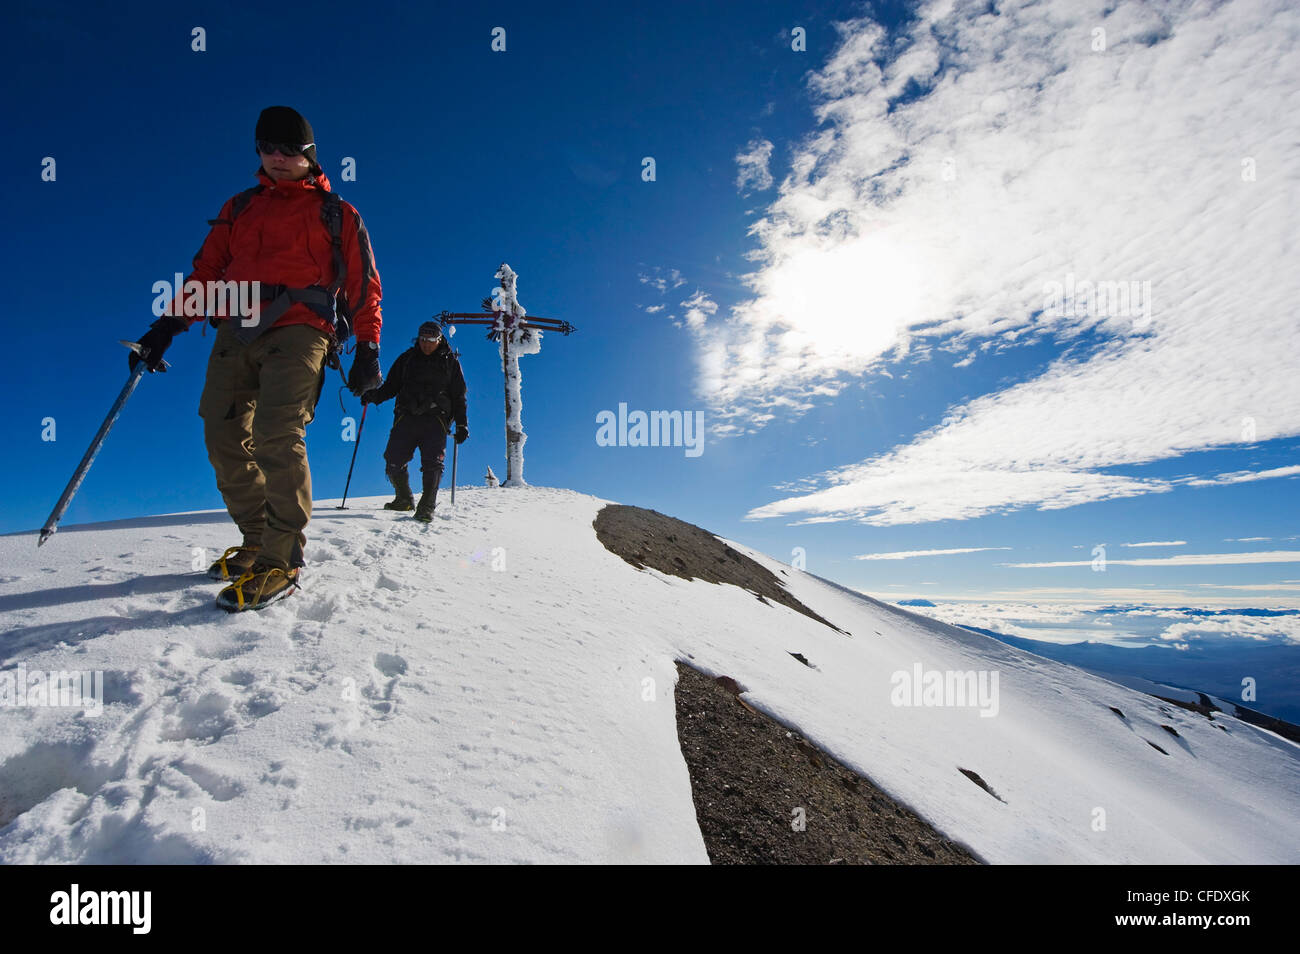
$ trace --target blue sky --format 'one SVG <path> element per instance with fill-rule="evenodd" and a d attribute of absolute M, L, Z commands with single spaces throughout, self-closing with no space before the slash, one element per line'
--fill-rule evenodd
<path fill-rule="evenodd" d="M 531 313 L 572 320 L 579 332 L 523 359 L 527 480 L 659 509 L 786 559 L 802 547 L 809 570 L 880 596 L 1290 606 L 1300 585 L 1296 479 L 1300 471 L 1294 261 L 1295 122 L 1267 106 L 1296 91 L 1275 36 L 1285 3 L 1241 15 L 1127 4 L 1051 3 L 994 17 L 859 3 L 657 4 L 638 12 L 594 4 L 499 4 L 487 12 L 416 5 L 327 5 L 275 23 L 256 5 L 133 5 L 118 9 L 28 1 L 9 9 L 2 71 L 11 147 L 2 152 L 11 412 L 4 415 L 3 532 L 34 529 L 44 520 L 126 374 L 119 338 L 137 338 L 151 321 L 152 284 L 185 270 L 223 200 L 253 182 L 252 126 L 264 105 L 292 104 L 312 121 L 325 173 L 366 219 L 383 283 L 385 368 L 433 312 L 477 309 L 503 260 L 519 274 L 519 299 Z M 65 520 L 70 523 L 220 506 L 195 411 L 210 342 L 195 329 L 168 352 L 174 371 L 144 380 Z M 469 327 L 456 336 L 469 384 L 471 440 L 461 450 L 460 481 L 505 469 L 500 371 L 495 348 Z M 595 415 L 625 402 L 630 409 L 702 411 L 710 430 L 704 451 L 597 446 Z M 1150 313 L 1048 314 L 1043 289 L 1066 277 L 1149 286 Z M 307 440 L 318 499 L 340 495 L 352 447 L 341 435 L 337 378 L 329 383 Z M 370 414 L 351 494 L 387 493 L 381 456 L 392 404 Z M 976 552 L 864 560 L 858 556 L 966 549 Z M 206 29 L 206 52 L 191 51 L 192 27 Z M 339 179 L 344 156 L 356 160 L 357 181 Z M 1106 545 L 1106 572 L 1091 568 L 1094 546 Z M 57 160 L 57 181 L 40 180 L 45 156 Z M 40 440 L 44 418 L 56 419 L 57 441 Z M 506 28 L 506 52 L 490 49 L 496 26 Z M 793 28 L 806 30 L 806 51 L 791 50 Z M 645 156 L 655 158 L 655 181 L 642 180 Z M 1190 561 L 1132 566 L 1133 558 Z M 1226 117 L 1207 132 L 1203 113 Z"/>

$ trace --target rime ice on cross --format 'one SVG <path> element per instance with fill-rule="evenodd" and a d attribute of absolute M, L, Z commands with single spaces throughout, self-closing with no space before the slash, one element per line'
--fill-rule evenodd
<path fill-rule="evenodd" d="M 502 283 L 493 291 L 492 299 L 496 322 L 492 329 L 499 334 L 499 352 L 502 357 L 505 386 L 507 451 L 507 476 L 504 487 L 526 486 L 523 474 L 523 448 L 527 438 L 522 427 L 521 376 L 518 360 L 520 355 L 538 353 L 541 346 L 541 332 L 519 322 L 527 313 L 518 300 L 516 290 L 516 275 L 508 264 L 503 263 L 494 276 Z"/>
<path fill-rule="evenodd" d="M 518 361 L 520 355 L 538 353 L 541 346 L 541 329 L 554 330 L 566 336 L 575 330 L 569 322 L 548 318 L 529 317 L 517 298 L 515 273 L 508 264 L 502 263 L 494 276 L 501 282 L 493 291 L 491 299 L 484 301 L 484 314 L 442 312 L 436 317 L 444 326 L 453 323 L 490 325 L 489 338 L 498 341 L 502 361 L 505 389 L 507 453 L 507 475 L 502 487 L 527 486 L 523 476 L 523 446 L 526 440 L 522 426 L 521 376 Z"/>

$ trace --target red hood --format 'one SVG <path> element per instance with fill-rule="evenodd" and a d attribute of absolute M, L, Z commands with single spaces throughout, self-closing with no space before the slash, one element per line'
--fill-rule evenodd
<path fill-rule="evenodd" d="M 258 168 L 257 175 L 260 183 L 273 189 L 286 193 L 316 189 L 327 192 L 331 191 L 331 185 L 327 177 L 323 172 L 315 176 L 309 175 L 301 180 L 292 180 L 278 181 L 270 177 L 263 168 Z"/>

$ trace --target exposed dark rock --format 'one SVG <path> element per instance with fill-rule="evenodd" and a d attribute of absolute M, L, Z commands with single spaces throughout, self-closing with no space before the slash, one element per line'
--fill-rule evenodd
<path fill-rule="evenodd" d="M 737 586 L 764 600 L 784 605 L 839 632 L 844 632 L 803 604 L 785 588 L 773 573 L 701 528 L 655 511 L 637 507 L 611 504 L 601 508 L 593 523 L 598 540 L 609 550 L 639 569 L 652 568 L 667 575 Z"/>
<path fill-rule="evenodd" d="M 1268 729 L 1293 742 L 1300 744 L 1300 727 L 1294 724 L 1239 705 L 1234 705 L 1234 715 L 1239 719 L 1262 728 Z"/>
<path fill-rule="evenodd" d="M 959 768 L 960 772 L 977 785 L 993 797 L 1005 804 L 1005 799 L 1002 799 L 982 778 L 977 772 L 963 768 Z"/>
<path fill-rule="evenodd" d="M 746 704 L 739 684 L 729 677 L 710 678 L 679 661 L 675 701 L 679 739 L 690 776 L 697 819 L 712 863 L 857 864 L 979 864 L 966 848 L 944 837 L 910 809 L 892 799 L 871 782 L 822 751 L 796 732 Z"/>
<path fill-rule="evenodd" d="M 1208 697 L 1199 693 L 1201 702 L 1195 703 L 1159 696 L 1154 697 L 1180 707 L 1186 710 L 1198 713 L 1213 721 L 1212 712 L 1222 711 L 1212 704 Z"/>

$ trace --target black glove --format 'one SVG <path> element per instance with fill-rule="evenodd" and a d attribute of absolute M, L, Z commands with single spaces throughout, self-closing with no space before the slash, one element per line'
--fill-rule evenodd
<path fill-rule="evenodd" d="M 128 354 L 129 371 L 134 373 L 137 364 L 144 359 L 148 372 L 166 371 L 162 363 L 164 353 L 171 343 L 176 334 L 188 329 L 188 322 L 176 316 L 163 316 L 150 325 L 150 330 L 136 342 L 146 350 L 146 356 L 142 358 L 134 349 Z"/>
<path fill-rule="evenodd" d="M 361 396 L 382 384 L 383 378 L 380 369 L 378 343 L 361 342 L 357 345 L 353 363 L 347 379 L 347 386 L 354 395 Z"/>
<path fill-rule="evenodd" d="M 362 405 L 373 404 L 377 405 L 382 403 L 379 398 L 378 389 L 376 388 L 366 391 L 360 395 L 360 401 Z"/>
<path fill-rule="evenodd" d="M 454 442 L 458 445 L 468 439 L 469 432 L 466 424 L 458 424 L 454 436 Z"/>

